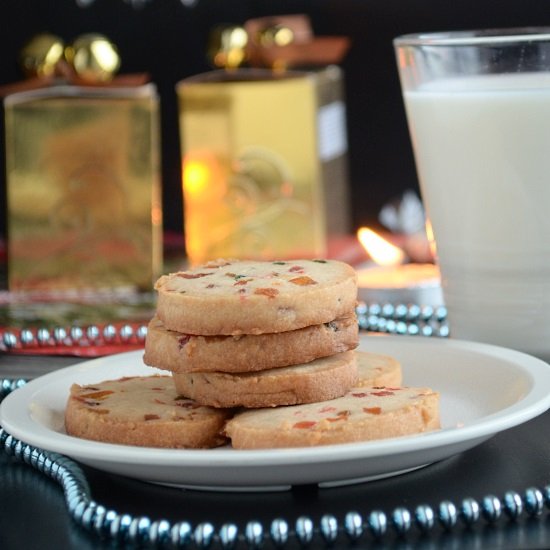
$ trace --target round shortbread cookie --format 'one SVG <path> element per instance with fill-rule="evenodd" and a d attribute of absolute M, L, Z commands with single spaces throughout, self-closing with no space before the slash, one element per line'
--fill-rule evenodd
<path fill-rule="evenodd" d="M 336 398 L 346 393 L 357 382 L 357 369 L 354 351 L 348 351 L 332 356 L 318 359 L 306 364 L 277 368 L 256 372 L 235 374 L 215 372 L 209 373 L 173 373 L 173 379 L 177 392 L 201 404 L 216 407 L 244 407 L 251 408 L 272 407 L 302 403 L 308 403 Z"/>
<path fill-rule="evenodd" d="M 400 362 L 391 356 L 361 351 L 355 351 L 357 363 L 358 376 L 358 380 L 355 387 L 375 387 L 385 386 L 398 387 L 402 385 L 402 371 Z"/>
<path fill-rule="evenodd" d="M 171 376 L 128 377 L 82 386 L 74 384 L 71 388 L 65 414 L 65 425 L 67 433 L 77 437 L 104 442 L 138 446 L 172 448 L 210 448 L 222 445 L 228 441 L 222 434 L 224 424 L 231 412 L 202 406 L 177 394 Z"/>
<path fill-rule="evenodd" d="M 192 269 L 162 276 L 154 286 L 158 292 L 157 314 L 167 329 L 186 334 L 209 335 L 230 335 L 272 333 L 294 330 L 307 326 L 325 323 L 347 314 L 356 306 L 357 296 L 356 273 L 352 267 L 342 262 L 331 260 L 306 260 L 265 262 L 256 261 L 219 260 Z"/>
<path fill-rule="evenodd" d="M 145 364 L 177 373 L 200 372 L 249 372 L 306 363 L 318 358 L 332 355 L 357 348 L 358 342 L 358 326 L 355 313 L 351 312 L 348 316 L 325 323 L 291 331 L 253 335 L 227 336 L 209 336 L 187 335 L 165 329 L 161 321 L 156 317 L 149 323 L 146 337 L 144 359 Z"/>
<path fill-rule="evenodd" d="M 225 433 L 230 437 L 232 446 L 237 449 L 251 449 L 313 446 L 373 440 L 420 433 L 440 428 L 439 411 L 439 394 L 428 388 L 368 388 L 362 387 L 353 389 L 344 396 L 327 402 L 242 412 L 235 415 L 226 425 Z"/>

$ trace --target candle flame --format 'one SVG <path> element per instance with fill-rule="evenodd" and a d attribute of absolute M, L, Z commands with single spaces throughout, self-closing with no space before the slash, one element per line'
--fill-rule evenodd
<path fill-rule="evenodd" d="M 402 249 L 394 245 L 369 228 L 363 227 L 358 230 L 357 235 L 360 242 L 374 262 L 380 265 L 388 266 L 401 264 L 405 259 L 405 254 Z"/>

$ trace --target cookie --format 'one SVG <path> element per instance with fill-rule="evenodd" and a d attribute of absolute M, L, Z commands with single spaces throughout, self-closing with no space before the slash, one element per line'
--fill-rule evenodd
<path fill-rule="evenodd" d="M 198 403 L 214 407 L 245 407 L 249 408 L 272 407 L 302 403 L 308 403 L 336 398 L 346 393 L 357 382 L 357 369 L 354 351 L 348 351 L 333 356 L 322 358 L 300 365 L 270 369 L 257 372 L 233 374 L 216 372 L 206 373 L 173 373 L 173 380 L 178 393 L 192 399 Z"/>
<path fill-rule="evenodd" d="M 351 312 L 348 316 L 325 323 L 285 332 L 254 335 L 226 336 L 210 336 L 186 335 L 165 329 L 161 321 L 156 317 L 149 323 L 145 343 L 144 364 L 177 373 L 196 372 L 249 372 L 310 362 L 315 359 L 354 349 L 358 346 L 358 326 L 355 313 Z"/>
<path fill-rule="evenodd" d="M 265 262 L 259 261 L 236 261 L 219 260 L 191 269 L 163 276 L 154 284 L 158 293 L 157 306 L 157 315 L 167 329 L 185 334 L 208 335 L 234 335 L 284 332 L 329 322 L 346 315 L 355 308 L 357 297 L 356 272 L 352 267 L 342 262 L 331 260 L 306 260 Z"/>
<path fill-rule="evenodd" d="M 402 371 L 400 362 L 391 356 L 361 351 L 355 351 L 357 363 L 358 375 L 358 380 L 355 387 L 391 386 L 396 387 L 401 386 L 402 382 Z"/>
<path fill-rule="evenodd" d="M 221 434 L 226 419 L 231 415 L 230 411 L 217 410 L 199 405 L 188 399 L 178 396 L 170 376 L 153 376 L 121 378 L 83 386 L 74 384 L 71 388 L 65 414 L 65 426 L 68 434 L 81 438 L 104 442 L 138 446 L 172 448 L 210 448 L 225 444 L 226 438 Z"/>
<path fill-rule="evenodd" d="M 327 402 L 270 409 L 263 409 L 238 413 L 226 425 L 225 433 L 230 437 L 232 446 L 237 449 L 255 449 L 295 447 L 305 447 L 383 439 L 426 432 L 440 427 L 439 408 L 439 394 L 428 388 L 354 388 L 344 396 Z"/>

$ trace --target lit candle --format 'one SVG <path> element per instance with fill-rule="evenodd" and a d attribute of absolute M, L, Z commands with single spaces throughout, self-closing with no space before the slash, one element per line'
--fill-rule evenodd
<path fill-rule="evenodd" d="M 358 298 L 367 303 L 399 303 L 437 306 L 443 304 L 443 299 L 440 281 L 440 275 L 438 267 L 430 263 L 402 263 L 405 259 L 405 255 L 402 250 L 387 241 L 371 230 L 366 228 L 361 228 L 358 233 L 359 240 L 374 261 L 364 264 L 356 269 L 358 277 Z"/>
<path fill-rule="evenodd" d="M 443 305 L 443 299 L 440 282 L 439 272 L 436 266 L 432 264 L 405 264 L 396 266 L 380 266 L 374 265 L 357 269 L 358 281 L 358 298 L 367 303 L 412 303 L 420 305 L 429 305 L 434 306 Z"/>

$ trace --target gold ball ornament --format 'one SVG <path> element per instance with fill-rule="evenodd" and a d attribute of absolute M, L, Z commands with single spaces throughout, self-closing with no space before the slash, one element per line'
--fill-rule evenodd
<path fill-rule="evenodd" d="M 248 35 L 244 28 L 237 26 L 227 26 L 216 27 L 211 33 L 209 38 L 208 53 L 210 60 L 214 66 L 219 68 L 234 69 L 242 65 L 246 58 L 246 48 L 248 41 Z"/>
<path fill-rule="evenodd" d="M 290 28 L 280 24 L 275 24 L 260 31 L 258 38 L 259 43 L 264 47 L 280 46 L 280 47 L 289 45 L 294 42 L 295 37 L 293 32 Z"/>
<path fill-rule="evenodd" d="M 47 33 L 42 33 L 35 36 L 28 41 L 22 49 L 20 53 L 20 64 L 24 73 L 28 77 L 49 77 L 55 74 L 58 63 L 63 59 L 65 47 L 62 39 L 53 34 Z"/>
<path fill-rule="evenodd" d="M 117 72 L 120 66 L 120 57 L 117 49 L 114 44 L 103 35 L 94 33 L 89 33 L 77 37 L 72 44 L 65 49 L 65 57 L 68 62 L 73 68 L 76 74 L 82 79 L 89 82 L 109 82 Z"/>

